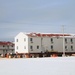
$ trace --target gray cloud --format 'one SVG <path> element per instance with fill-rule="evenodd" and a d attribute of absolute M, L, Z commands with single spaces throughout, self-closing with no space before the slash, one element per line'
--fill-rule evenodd
<path fill-rule="evenodd" d="M 14 1 L 16 0 L 9 1 L 3 0 L 5 1 L 0 1 L 0 12 L 1 10 L 0 15 L 0 34 L 2 39 L 2 37 L 5 38 L 13 38 L 17 35 L 16 34 L 22 31 L 25 32 L 55 32 L 53 33 L 58 32 L 62 32 L 62 25 L 65 25 L 65 32 L 70 33 L 70 32 L 75 33 L 75 8 L 74 9 L 75 5 L 75 1 L 73 0 L 45 0 L 47 1 L 43 0 L 26 0 L 28 1 L 22 0 L 23 1 L 18 0 Z"/>

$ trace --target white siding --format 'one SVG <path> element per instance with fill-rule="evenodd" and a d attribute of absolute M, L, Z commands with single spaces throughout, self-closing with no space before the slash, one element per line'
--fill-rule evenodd
<path fill-rule="evenodd" d="M 40 53 L 41 51 L 41 38 L 39 37 L 29 37 L 28 40 L 28 49 L 30 53 Z M 30 46 L 33 46 L 33 49 L 30 49 Z M 30 38 L 34 39 L 32 40 L 34 41 L 30 41 Z M 37 49 L 37 46 L 39 46 L 39 49 Z"/>
<path fill-rule="evenodd" d="M 24 53 L 28 53 L 28 36 L 24 35 L 26 34 L 20 33 L 15 37 L 15 52 Z M 16 41 L 18 38 L 18 42 Z M 18 46 L 18 50 L 17 48 Z"/>

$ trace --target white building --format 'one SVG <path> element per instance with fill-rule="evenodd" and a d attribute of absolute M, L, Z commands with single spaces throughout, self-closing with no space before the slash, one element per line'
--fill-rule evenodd
<path fill-rule="evenodd" d="M 14 44 L 12 42 L 8 42 L 0 41 L 0 55 L 4 55 L 8 53 L 15 53 L 14 48 Z"/>
<path fill-rule="evenodd" d="M 42 33 L 24 33 L 20 32 L 15 38 L 15 52 L 21 53 L 32 54 L 41 54 L 39 53 L 45 54 L 47 52 L 51 53 L 55 52 L 61 54 L 63 53 L 63 49 L 65 53 L 70 54 L 75 53 L 75 36 L 70 34 L 64 34 L 64 43 L 63 40 L 63 34 L 56 34 Z M 64 50 L 63 47 L 63 42 L 64 44 Z"/>

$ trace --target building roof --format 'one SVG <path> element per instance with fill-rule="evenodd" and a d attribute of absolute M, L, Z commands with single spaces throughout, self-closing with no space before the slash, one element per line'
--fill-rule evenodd
<path fill-rule="evenodd" d="M 10 42 L 0 41 L 0 45 L 15 45 L 11 42 Z"/>
<path fill-rule="evenodd" d="M 28 35 L 26 36 L 37 37 L 44 37 L 49 36 L 47 37 L 58 36 L 73 36 L 70 34 L 66 34 L 62 35 L 64 34 L 54 33 L 30 33 L 25 35 Z"/>

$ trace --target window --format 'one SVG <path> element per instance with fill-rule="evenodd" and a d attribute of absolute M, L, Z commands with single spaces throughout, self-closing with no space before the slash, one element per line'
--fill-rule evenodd
<path fill-rule="evenodd" d="M 33 46 L 30 46 L 31 51 L 33 51 Z"/>
<path fill-rule="evenodd" d="M 24 43 L 26 40 L 26 38 L 24 38 Z"/>
<path fill-rule="evenodd" d="M 31 43 L 33 43 L 33 39 L 31 37 L 30 39 Z"/>
<path fill-rule="evenodd" d="M 51 45 L 51 50 L 53 50 L 53 45 Z"/>
<path fill-rule="evenodd" d="M 71 46 L 71 50 L 73 50 L 73 46 Z"/>
<path fill-rule="evenodd" d="M 67 43 L 67 39 L 65 37 L 65 43 Z"/>
<path fill-rule="evenodd" d="M 13 45 L 10 47 L 15 47 Z"/>
<path fill-rule="evenodd" d="M 73 43 L 73 39 L 71 37 L 71 43 Z"/>
<path fill-rule="evenodd" d="M 33 41 L 31 37 L 30 40 L 31 41 Z"/>
<path fill-rule="evenodd" d="M 51 38 L 51 43 L 53 43 L 53 38 Z"/>
<path fill-rule="evenodd" d="M 18 51 L 18 46 L 16 48 Z"/>
<path fill-rule="evenodd" d="M 33 49 L 33 46 L 30 46 L 30 49 Z"/>
<path fill-rule="evenodd" d="M 26 49 L 26 46 L 24 46 L 24 49 Z"/>
<path fill-rule="evenodd" d="M 16 42 L 18 42 L 18 39 L 16 39 Z"/>
<path fill-rule="evenodd" d="M 39 49 L 39 46 L 37 46 L 37 49 Z"/>
<path fill-rule="evenodd" d="M 4 44 L 3 47 L 5 47 Z"/>
<path fill-rule="evenodd" d="M 65 46 L 65 50 L 67 51 L 67 46 Z"/>

